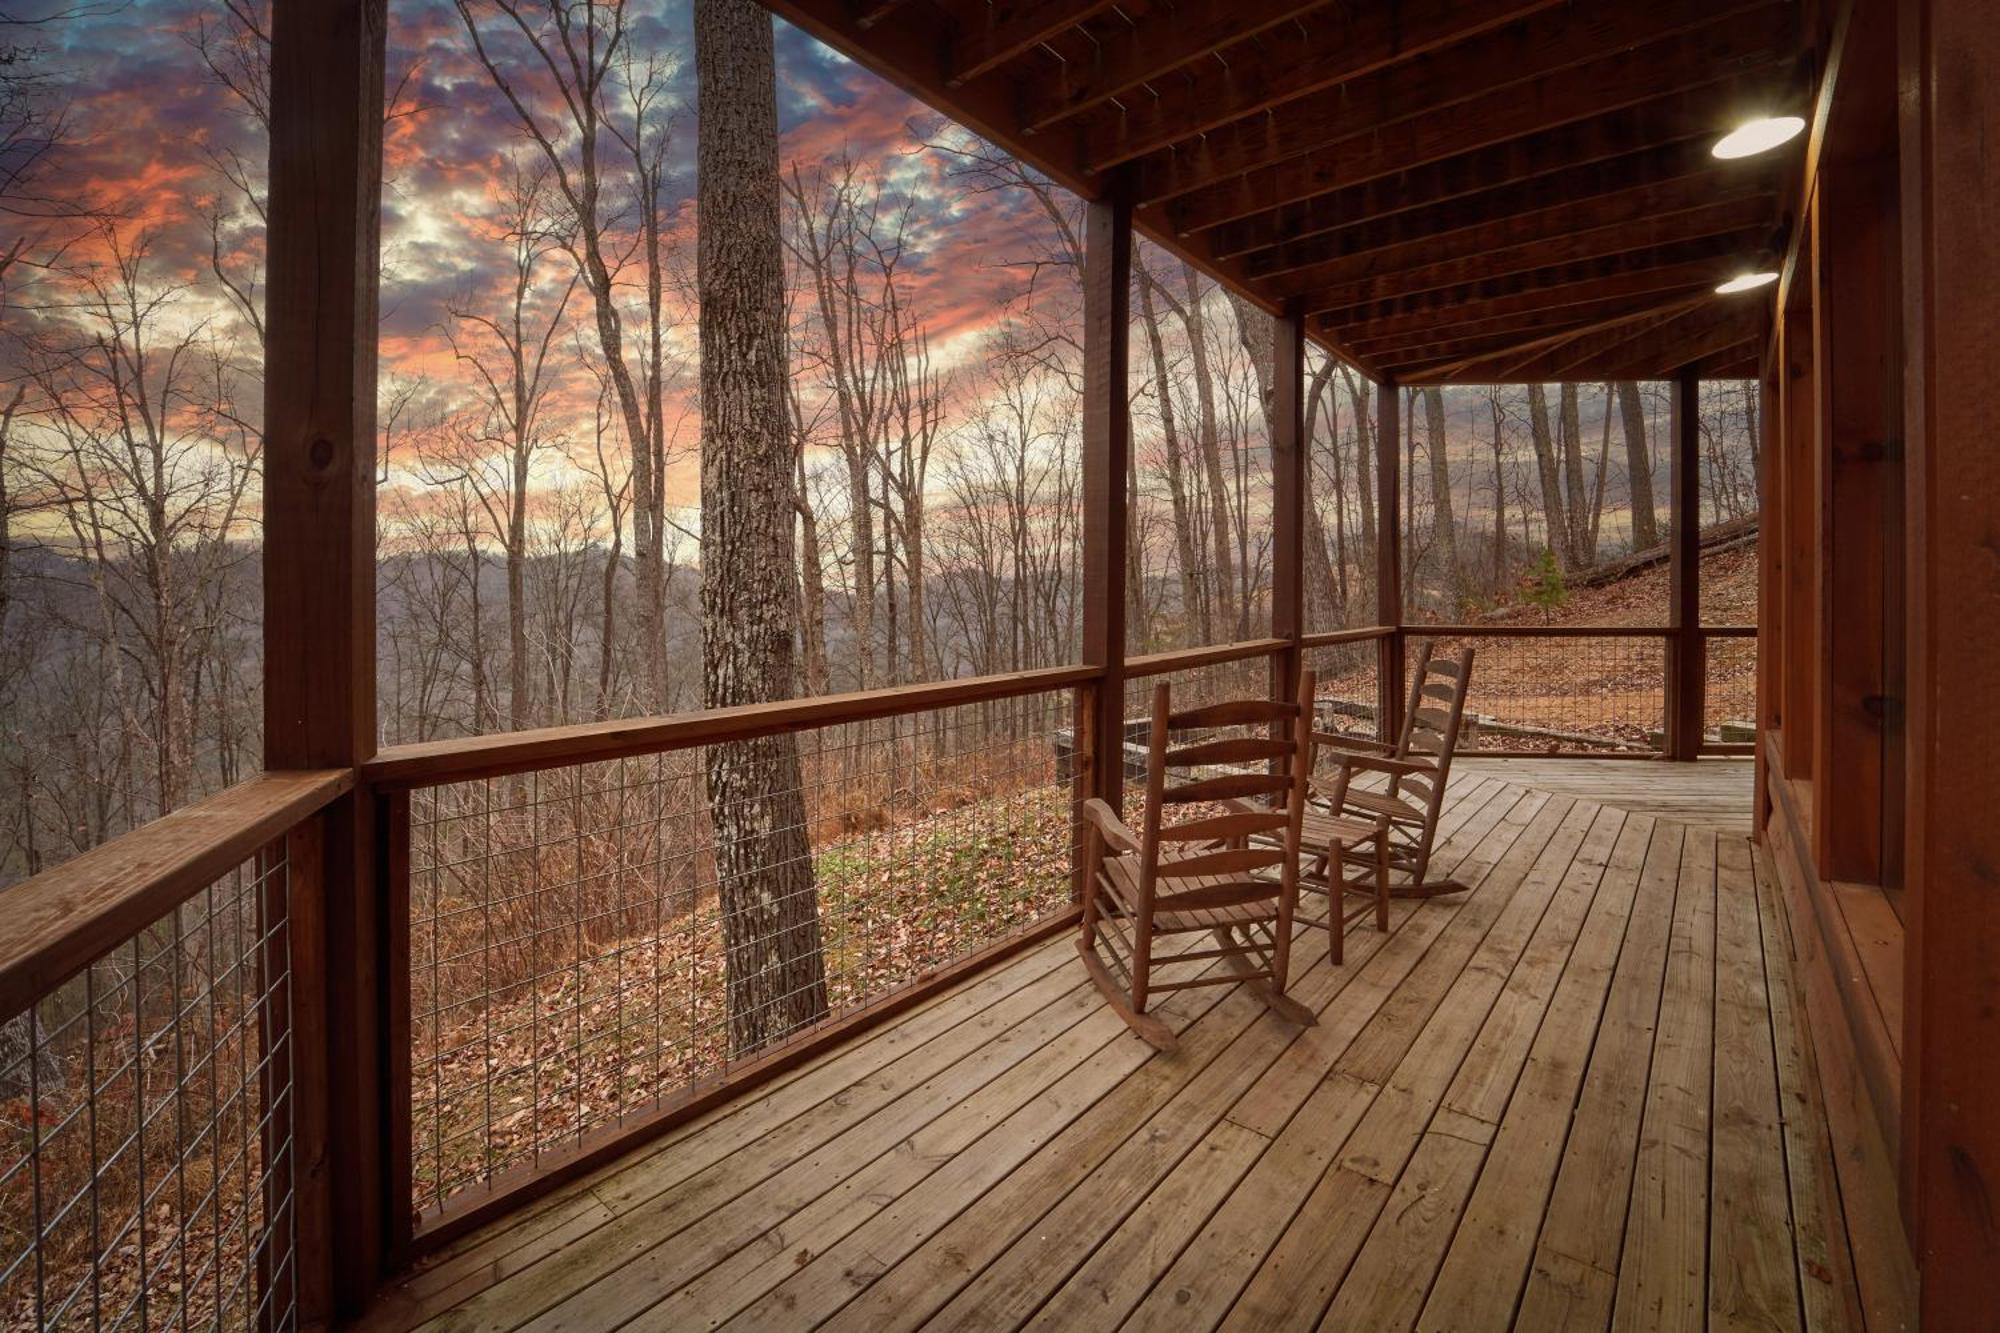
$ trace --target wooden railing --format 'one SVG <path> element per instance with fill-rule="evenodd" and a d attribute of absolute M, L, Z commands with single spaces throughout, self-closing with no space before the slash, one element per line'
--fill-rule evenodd
<path fill-rule="evenodd" d="M 122 836 L 0 894 L 8 927 L 0 936 L 0 1095 L 15 1103 L 0 1130 L 0 1316 L 9 1327 L 297 1327 L 299 1310 L 324 1305 L 329 1248 L 321 1188 L 328 1166 L 321 1100 L 327 998 L 315 948 L 323 894 L 317 828 L 324 809 L 352 789 L 353 774 L 346 771 L 267 773 Z"/>
<path fill-rule="evenodd" d="M 295 1191 L 267 1205 L 308 1308 L 323 1308 L 327 1241 L 324 1059 L 329 989 L 323 964 L 327 870 L 317 832 L 328 806 L 345 798 L 368 803 L 383 913 L 378 972 L 382 983 L 385 1161 L 342 1168 L 381 1171 L 390 1257 L 400 1263 L 582 1172 L 1073 922 L 1074 802 L 1124 765 L 1095 751 L 1082 717 L 1106 708 L 1132 718 L 1131 700 L 1163 677 L 1183 691 L 1254 689 L 1312 664 L 1332 712 L 1359 727 L 1390 728 L 1403 686 L 1390 672 L 1410 640 L 1457 638 L 1615 644 L 1652 639 L 1666 655 L 1756 633 L 1744 626 L 1702 628 L 1421 625 L 1275 637 L 1130 657 L 1116 667 L 1068 666 L 733 708 L 390 747 L 352 771 L 272 773 L 170 816 L 6 892 L 11 929 L 0 943 L 0 1013 L 25 1014 L 246 866 L 260 888 L 279 869 L 289 892 L 282 959 L 260 958 L 260 978 L 284 977 L 282 1023 L 261 987 L 254 1025 L 263 1069 L 277 1041 L 288 1051 L 285 1084 L 264 1089 L 285 1108 L 262 1128 L 260 1159 L 298 1163 Z M 716 1047 L 720 963 L 714 838 L 705 836 L 705 758 L 719 748 L 782 734 L 799 737 L 798 807 L 828 894 L 858 874 L 886 885 L 895 921 L 876 920 L 850 898 L 822 904 L 820 927 L 838 940 L 824 1017 L 753 1051 Z M 914 895 L 958 892 L 927 863 L 901 864 L 942 837 L 963 835 L 1001 863 L 998 877 L 968 878 L 959 907 L 977 928 L 869 953 L 868 931 L 891 934 L 935 913 Z M 600 1105 L 577 1091 L 593 1061 L 625 1071 L 633 1049 L 645 1052 L 644 1075 Z M 488 1037 L 504 1010 L 526 1044 L 514 1070 Z M 449 946 L 452 922 L 473 922 L 468 950 Z M 634 1012 L 657 1032 L 635 1045 Z M 454 1166 L 452 1134 L 474 1144 Z M 494 889 L 498 870 L 524 878 Z"/>

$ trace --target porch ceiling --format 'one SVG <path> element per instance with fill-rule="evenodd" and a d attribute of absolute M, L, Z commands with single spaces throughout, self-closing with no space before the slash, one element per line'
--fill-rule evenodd
<path fill-rule="evenodd" d="M 772 9 L 1078 192 L 1094 199 L 1129 191 L 1139 230 L 1270 309 L 1305 314 L 1311 334 L 1373 375 L 1422 382 L 1658 377 L 1693 363 L 1703 375 L 1753 374 L 1766 301 L 1713 295 L 1715 283 L 1749 266 L 1775 267 L 1787 240 L 1798 148 L 1729 163 L 1710 155 L 1712 141 L 1749 113 L 1807 112 L 1812 68 L 1801 5 L 1793 0 L 1413 0 L 1370 4 L 1270 0 L 766 0 Z"/>

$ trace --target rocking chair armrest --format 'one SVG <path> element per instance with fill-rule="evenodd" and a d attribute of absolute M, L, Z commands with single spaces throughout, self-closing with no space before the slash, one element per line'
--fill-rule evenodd
<path fill-rule="evenodd" d="M 1336 762 L 1345 767 L 1356 767 L 1370 769 L 1394 776 L 1402 776 L 1423 774 L 1434 775 L 1437 770 L 1436 763 L 1426 760 L 1404 759 L 1373 755 L 1354 754 L 1338 756 Z"/>
<path fill-rule="evenodd" d="M 1109 846 L 1119 853 L 1133 853 L 1142 850 L 1140 839 L 1102 798 L 1092 798 L 1083 803 L 1081 813 L 1097 830 Z"/>

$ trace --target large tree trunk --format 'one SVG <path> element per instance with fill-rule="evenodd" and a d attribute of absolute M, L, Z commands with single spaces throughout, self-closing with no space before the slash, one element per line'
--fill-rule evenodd
<path fill-rule="evenodd" d="M 1182 616 L 1195 618 L 1202 644 L 1215 642 L 1209 604 L 1203 595 L 1198 578 L 1198 557 L 1194 544 L 1195 527 L 1189 506 L 1182 464 L 1181 443 L 1172 395 L 1167 363 L 1154 300 L 1154 282 L 1141 261 L 1137 263 L 1141 316 L 1153 365 L 1160 412 L 1182 602 Z M 1136 487 L 1136 468 L 1129 469 Z M 1130 512 L 1137 513 L 1136 502 Z"/>
<path fill-rule="evenodd" d="M 1531 434 L 1536 456 L 1546 534 L 1546 543 L 1566 572 L 1576 569 L 1576 555 L 1570 540 L 1570 528 L 1564 505 L 1545 388 L 1539 384 L 1530 384 L 1529 389 Z"/>
<path fill-rule="evenodd" d="M 794 694 L 794 635 L 798 618 L 793 546 L 793 453 L 787 435 L 777 129 L 772 17 L 752 0 L 694 0 L 698 80 L 698 203 L 701 393 L 703 416 L 701 557 L 705 703 L 717 708 L 787 698 Z M 731 1049 L 740 1056 L 782 1039 L 828 1013 L 825 967 L 796 740 L 784 735 L 708 747 L 707 773 L 725 946 Z"/>
<path fill-rule="evenodd" d="M 1459 562 L 1456 527 L 1447 450 L 1447 429 L 1441 389 L 1429 387 L 1424 392 L 1430 474 L 1435 528 L 1434 537 L 1441 555 L 1442 571 L 1450 614 L 1455 614 L 1457 604 L 1466 587 Z"/>
<path fill-rule="evenodd" d="M 1644 550 L 1657 544 L 1659 540 L 1652 483 L 1650 456 L 1645 427 L 1645 416 L 1637 382 L 1621 381 L 1617 386 L 1627 457 L 1629 490 L 1632 514 L 1632 545 L 1634 550 Z"/>
<path fill-rule="evenodd" d="M 1227 478 L 1222 464 L 1213 374 L 1209 359 L 1205 322 L 1200 305 L 1200 276 L 1191 265 L 1182 265 L 1188 294 L 1179 310 L 1189 338 L 1191 364 L 1196 385 L 1199 414 L 1198 442 L 1205 474 L 1211 518 L 1211 536 L 1215 567 L 1212 574 L 1221 618 L 1233 637 L 1243 637 L 1235 599 L 1236 573 L 1233 552 L 1234 535 Z"/>
<path fill-rule="evenodd" d="M 1309 465 L 1306 471 L 1308 490 L 1305 504 L 1307 557 L 1310 563 L 1309 606 L 1315 603 L 1324 611 L 1309 621 L 1308 629 L 1324 629 L 1346 624 L 1347 592 L 1344 477 L 1339 445 L 1337 397 L 1327 394 L 1335 363 L 1331 355 L 1323 358 L 1306 391 L 1303 432 Z M 1316 469 L 1310 466 L 1322 401 L 1326 404 L 1331 492 L 1335 500 L 1335 547 L 1329 548 L 1324 516 L 1314 496 L 1312 481 Z"/>
<path fill-rule="evenodd" d="M 1573 559 L 1578 567 L 1587 567 L 1594 561 L 1588 543 L 1588 525 L 1587 494 L 1581 450 L 1578 391 L 1575 382 L 1565 382 L 1560 387 L 1560 441 L 1567 501 L 1568 540 Z"/>

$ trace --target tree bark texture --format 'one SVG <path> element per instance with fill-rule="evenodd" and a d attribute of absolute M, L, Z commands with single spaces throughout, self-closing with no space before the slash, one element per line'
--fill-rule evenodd
<path fill-rule="evenodd" d="M 793 454 L 787 429 L 775 74 L 771 15 L 751 0 L 695 0 L 694 20 L 698 73 L 698 271 L 703 424 L 701 549 L 705 703 L 717 707 L 788 698 L 795 685 L 794 640 L 798 611 L 793 552 Z M 824 959 L 796 739 L 785 735 L 709 747 L 707 769 L 724 937 L 732 1051 L 739 1055 L 759 1049 L 827 1015 Z"/>

